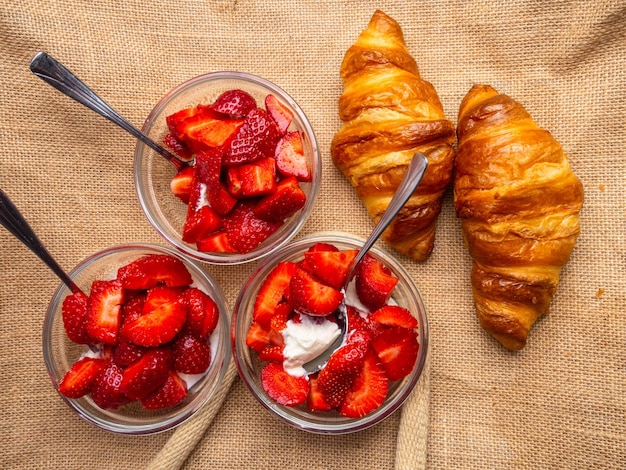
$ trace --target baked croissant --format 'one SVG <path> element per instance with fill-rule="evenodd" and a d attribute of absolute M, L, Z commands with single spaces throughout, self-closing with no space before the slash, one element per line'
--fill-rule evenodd
<path fill-rule="evenodd" d="M 394 249 L 417 260 L 425 260 L 433 250 L 436 220 L 441 208 L 441 199 L 453 172 L 455 132 L 453 124 L 445 118 L 441 103 L 433 86 L 421 78 L 415 61 L 407 50 L 402 31 L 398 23 L 378 9 L 374 14 L 367 27 L 345 54 L 340 70 L 345 89 L 339 100 L 339 114 L 343 124 L 331 142 L 331 154 L 334 164 L 348 179 L 373 220 L 377 222 L 387 207 L 405 173 L 409 163 L 416 152 L 422 152 L 428 159 L 429 165 L 420 185 L 382 237 Z"/>
<path fill-rule="evenodd" d="M 519 103 L 485 84 L 472 87 L 461 103 L 457 128 L 458 140 L 454 189 L 455 210 L 461 220 L 464 239 L 473 261 L 471 280 L 476 310 L 481 326 L 505 347 L 512 350 L 524 348 L 531 327 L 539 317 L 548 313 L 552 297 L 556 292 L 561 269 L 569 259 L 580 230 L 579 215 L 583 201 L 583 187 L 572 171 L 561 146 L 548 131 L 541 129 Z"/>

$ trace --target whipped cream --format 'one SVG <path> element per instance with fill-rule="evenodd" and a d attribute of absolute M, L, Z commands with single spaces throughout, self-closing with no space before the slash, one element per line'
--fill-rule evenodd
<path fill-rule="evenodd" d="M 282 332 L 285 344 L 283 353 L 284 357 L 283 366 L 286 372 L 293 376 L 302 377 L 307 375 L 303 365 L 318 356 L 327 349 L 340 334 L 340 330 L 337 324 L 324 318 L 312 318 L 306 315 L 299 315 L 299 321 L 288 320 L 285 328 Z"/>

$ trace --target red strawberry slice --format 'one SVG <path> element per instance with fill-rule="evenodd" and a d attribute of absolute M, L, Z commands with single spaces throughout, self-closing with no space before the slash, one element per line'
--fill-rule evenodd
<path fill-rule="evenodd" d="M 178 373 L 195 374 L 199 374 L 205 372 L 209 367 L 211 360 L 211 352 L 209 343 L 205 340 L 202 340 L 190 334 L 183 334 L 175 339 L 173 346 L 174 368 Z"/>
<path fill-rule="evenodd" d="M 328 243 L 318 242 L 313 245 L 307 250 L 308 252 L 323 251 L 338 251 L 340 250 L 333 245 Z M 313 270 L 309 264 L 306 257 L 299 262 L 300 266 L 308 272 L 312 274 Z"/>
<path fill-rule="evenodd" d="M 116 409 L 131 401 L 122 391 L 120 387 L 123 377 L 123 370 L 109 359 L 92 385 L 91 396 L 92 400 L 102 409 Z"/>
<path fill-rule="evenodd" d="M 351 389 L 346 396 L 344 401 L 339 409 L 339 413 L 344 416 L 351 418 L 359 418 L 366 415 L 379 408 L 383 403 L 387 395 L 388 389 L 388 379 L 376 353 L 370 348 L 366 354 L 362 369 L 354 381 Z"/>
<path fill-rule="evenodd" d="M 177 123 L 174 129 L 173 133 L 175 137 L 184 142 L 194 151 L 198 151 L 208 147 L 217 147 L 226 146 L 235 136 L 238 130 L 244 123 L 244 119 L 226 119 L 222 114 L 218 113 L 206 106 L 198 106 L 195 114 Z"/>
<path fill-rule="evenodd" d="M 314 279 L 311 275 L 304 270 L 299 268 L 293 276 L 290 282 L 289 289 L 289 301 L 293 309 L 300 313 L 316 316 L 325 316 L 334 312 L 339 306 L 343 298 L 343 294 L 339 291 Z"/>
<path fill-rule="evenodd" d="M 202 252 L 229 253 L 236 253 L 235 249 L 230 243 L 227 236 L 226 232 L 223 231 L 212 234 L 201 239 L 196 242 L 197 249 Z"/>
<path fill-rule="evenodd" d="M 113 345 L 117 343 L 119 330 L 121 325 L 121 305 L 124 300 L 124 290 L 120 281 L 116 280 L 105 281 L 101 280 L 96 280 L 92 284 L 89 296 L 87 302 L 87 313 L 85 319 L 86 328 L 88 335 L 96 341 Z"/>
<path fill-rule="evenodd" d="M 370 339 L 376 336 L 386 329 L 384 325 L 372 321 L 369 314 L 361 315 L 357 309 L 348 305 L 347 308 L 348 323 L 351 331 L 357 331 L 367 335 Z"/>
<path fill-rule="evenodd" d="M 172 194 L 188 205 L 190 199 L 194 172 L 194 168 L 190 166 L 185 168 L 178 172 L 170 182 L 170 187 Z"/>
<path fill-rule="evenodd" d="M 170 287 L 183 286 L 191 284 L 193 280 L 190 274 L 184 264 L 181 260 L 168 255 L 152 254 L 142 257 L 119 269 L 117 275 L 122 284 L 125 289 L 149 289 L 159 284 L 163 284 Z"/>
<path fill-rule="evenodd" d="M 277 264 L 272 270 L 266 278 L 260 288 L 255 299 L 253 310 L 253 319 L 263 326 L 269 328 L 270 322 L 274 314 L 277 307 L 283 298 L 285 291 L 289 285 L 292 277 L 295 273 L 298 267 L 295 263 L 288 261 L 284 261 Z"/>
<path fill-rule="evenodd" d="M 271 344 L 278 346 L 284 346 L 284 339 L 283 332 L 287 325 L 287 322 L 292 312 L 292 309 L 288 302 L 280 302 L 276 308 L 275 312 L 270 321 L 269 336 Z"/>
<path fill-rule="evenodd" d="M 416 362 L 419 350 L 419 344 L 417 340 L 417 335 L 414 330 L 398 327 L 391 327 L 383 332 L 373 339 L 371 344 L 381 361 L 390 381 L 400 380 L 411 372 Z"/>
<path fill-rule="evenodd" d="M 220 215 L 225 215 L 231 212 L 237 202 L 235 198 L 229 194 L 225 186 L 220 180 L 222 168 L 222 155 L 217 149 L 207 149 L 196 154 L 196 161 L 195 165 L 196 171 L 196 177 L 200 183 L 206 185 L 205 196 L 214 211 Z"/>
<path fill-rule="evenodd" d="M 309 383 L 306 377 L 298 377 L 292 376 L 285 371 L 281 363 L 270 362 L 261 370 L 261 385 L 270 398 L 280 405 L 292 407 L 298 406 L 305 403 L 309 392 Z"/>
<path fill-rule="evenodd" d="M 368 253 L 360 263 L 357 270 L 355 282 L 356 292 L 359 299 L 370 311 L 374 311 L 384 306 L 389 299 L 398 281 L 389 268 L 385 266 L 375 258 Z"/>
<path fill-rule="evenodd" d="M 224 165 L 230 165 L 250 162 L 265 157 L 273 157 L 279 137 L 279 131 L 275 122 L 269 114 L 264 110 L 260 108 L 255 108 L 249 112 L 246 116 L 244 124 L 239 128 L 235 136 L 230 142 L 226 149 L 224 157 Z"/>
<path fill-rule="evenodd" d="M 331 251 L 325 251 L 317 250 L 305 253 L 305 258 L 308 266 L 310 266 L 314 275 L 328 285 L 337 289 L 342 287 L 346 279 L 351 264 L 359 250 Z"/>
<path fill-rule="evenodd" d="M 187 316 L 187 309 L 179 299 L 172 302 L 163 303 L 153 310 L 144 314 L 138 318 L 124 326 L 122 334 L 132 342 L 140 346 L 151 347 L 162 345 L 170 341 L 181 331 Z"/>
<path fill-rule="evenodd" d="M 261 199 L 254 209 L 254 214 L 258 217 L 264 220 L 277 222 L 282 221 L 293 215 L 305 205 L 307 197 L 296 179 L 292 177 L 288 177 L 279 182 L 275 188 L 275 192 Z"/>
<path fill-rule="evenodd" d="M 143 407 L 148 410 L 157 410 L 174 406 L 183 401 L 187 394 L 187 386 L 185 381 L 174 371 L 170 371 L 167 379 L 164 385 L 151 394 L 144 398 L 141 403 Z"/>
<path fill-rule="evenodd" d="M 130 294 L 126 296 L 125 301 L 121 308 L 121 315 L 120 340 L 126 334 L 124 333 L 126 326 L 143 315 L 143 308 L 147 295 L 144 291 L 134 291 L 141 293 L 134 295 Z"/>
<path fill-rule="evenodd" d="M 412 316 L 408 309 L 394 305 L 386 305 L 371 314 L 370 319 L 387 326 L 395 326 L 412 329 L 418 327 L 418 322 L 416 318 Z"/>
<path fill-rule="evenodd" d="M 309 377 L 309 381 L 310 387 L 309 393 L 306 405 L 309 410 L 313 412 L 326 412 L 332 410 L 332 408 L 324 398 L 323 394 L 319 389 L 317 377 Z"/>
<path fill-rule="evenodd" d="M 172 352 L 168 349 L 159 348 L 149 350 L 137 361 L 130 365 L 124 370 L 122 380 L 120 385 L 120 389 L 130 400 L 141 400 L 150 393 L 163 386 L 169 375 L 172 359 Z"/>
<path fill-rule="evenodd" d="M 190 161 L 193 157 L 193 153 L 183 142 L 178 139 L 172 134 L 168 133 L 164 138 L 163 143 L 171 150 L 185 161 Z M 191 166 L 187 168 L 192 168 Z"/>
<path fill-rule="evenodd" d="M 331 407 L 336 408 L 342 405 L 356 378 L 362 369 L 365 358 L 366 349 L 363 344 L 347 344 L 341 347 L 334 352 L 329 359 L 325 367 L 319 372 L 317 384 L 320 391 L 325 400 Z"/>
<path fill-rule="evenodd" d="M 111 356 L 112 360 L 119 366 L 123 368 L 139 360 L 149 349 L 138 345 L 131 342 L 121 334 L 117 346 L 115 346 Z"/>
<path fill-rule="evenodd" d="M 275 222 L 271 222 L 258 218 L 253 212 L 254 202 L 250 201 L 246 201 L 240 203 L 224 220 L 224 225 L 230 244 L 240 253 L 248 253 L 256 248 L 274 233 L 283 225 L 283 221 Z"/>
<path fill-rule="evenodd" d="M 259 359 L 263 361 L 270 362 L 275 362 L 282 363 L 284 360 L 284 346 L 266 346 L 259 354 Z"/>
<path fill-rule="evenodd" d="M 298 131 L 289 132 L 280 139 L 276 146 L 275 155 L 277 169 L 283 176 L 293 176 L 299 181 L 304 182 L 308 182 L 312 180 L 312 176 L 310 168 L 303 149 L 302 137 Z"/>
<path fill-rule="evenodd" d="M 86 329 L 87 303 L 88 299 L 87 295 L 79 291 L 65 297 L 62 304 L 62 318 L 65 330 L 69 339 L 74 342 L 80 344 L 88 344 L 94 341 L 90 337 Z"/>
<path fill-rule="evenodd" d="M 218 112 L 234 117 L 245 117 L 251 110 L 256 108 L 257 104 L 254 98 L 248 93 L 240 89 L 233 89 L 225 92 L 220 95 L 211 106 L 212 109 Z"/>
<path fill-rule="evenodd" d="M 183 291 L 183 287 L 172 287 L 162 286 L 158 285 L 148 290 L 143 301 L 142 311 L 142 315 L 150 312 L 165 304 L 176 301 L 175 300 L 180 296 Z"/>
<path fill-rule="evenodd" d="M 251 163 L 228 167 L 227 174 L 227 188 L 231 195 L 237 198 L 252 197 L 262 196 L 273 193 L 276 189 L 276 171 L 275 160 L 270 157 L 266 157 Z"/>
<path fill-rule="evenodd" d="M 211 297 L 202 291 L 194 287 L 190 287 L 181 295 L 181 300 L 188 310 L 185 330 L 197 338 L 203 340 L 208 338 L 217 326 L 219 319 L 219 310 L 217 305 Z"/>
<path fill-rule="evenodd" d="M 166 123 L 169 130 L 174 134 L 176 127 L 186 119 L 194 116 L 199 110 L 195 107 L 189 107 L 176 112 L 166 117 Z"/>
<path fill-rule="evenodd" d="M 260 352 L 268 346 L 270 341 L 269 327 L 266 328 L 257 322 L 253 321 L 250 326 L 247 333 L 246 340 L 246 345 L 250 348 L 257 352 Z"/>
<path fill-rule="evenodd" d="M 196 210 L 191 210 L 191 205 L 189 208 L 186 220 L 183 227 L 182 240 L 188 243 L 196 243 L 197 241 L 210 235 L 222 228 L 222 219 L 210 206 L 206 205 Z"/>
<path fill-rule="evenodd" d="M 60 393 L 69 398 L 79 398 L 91 392 L 93 384 L 104 368 L 106 362 L 102 359 L 88 357 L 84 357 L 73 364 L 69 371 L 65 374 L 59 385 L 58 389 Z"/>
<path fill-rule="evenodd" d="M 277 124 L 278 130 L 280 135 L 284 135 L 293 120 L 293 114 L 289 108 L 281 103 L 273 94 L 268 94 L 265 99 L 265 106 L 267 111 Z"/>

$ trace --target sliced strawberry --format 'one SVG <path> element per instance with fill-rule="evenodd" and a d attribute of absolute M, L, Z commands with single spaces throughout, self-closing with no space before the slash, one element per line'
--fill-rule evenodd
<path fill-rule="evenodd" d="M 246 345 L 250 348 L 257 352 L 260 352 L 268 346 L 270 341 L 269 326 L 267 328 L 263 326 L 257 322 L 253 321 L 250 326 L 247 333 L 246 340 Z"/>
<path fill-rule="evenodd" d="M 59 385 L 58 390 L 60 393 L 69 398 L 79 398 L 91 392 L 93 384 L 104 368 L 106 360 L 88 357 L 85 357 L 76 361 L 64 376 Z"/>
<path fill-rule="evenodd" d="M 347 305 L 347 309 L 348 322 L 351 331 L 354 330 L 368 335 L 370 339 L 376 336 L 386 329 L 386 327 L 379 323 L 371 321 L 369 314 L 363 315 L 354 307 Z"/>
<path fill-rule="evenodd" d="M 214 233 L 222 228 L 222 219 L 210 206 L 206 205 L 194 211 L 189 210 L 183 229 L 182 240 L 188 243 L 195 243 L 199 240 L 205 238 Z"/>
<path fill-rule="evenodd" d="M 398 281 L 389 268 L 385 266 L 375 258 L 368 253 L 360 263 L 356 274 L 355 285 L 358 298 L 371 311 L 377 310 L 385 305 L 389 299 Z"/>
<path fill-rule="evenodd" d="M 188 204 L 190 199 L 193 176 L 195 171 L 193 167 L 189 166 L 178 172 L 170 182 L 170 188 L 173 195 L 177 197 L 186 204 Z"/>
<path fill-rule="evenodd" d="M 317 377 L 309 377 L 309 381 L 310 387 L 309 393 L 306 405 L 309 410 L 313 412 L 326 412 L 332 410 L 332 408 L 325 399 L 322 393 L 319 389 Z"/>
<path fill-rule="evenodd" d="M 346 344 L 338 349 L 332 354 L 324 368 L 319 372 L 317 385 L 325 400 L 331 407 L 336 408 L 342 405 L 346 396 L 351 389 L 354 381 L 362 369 L 365 358 L 366 349 L 360 344 Z"/>
<path fill-rule="evenodd" d="M 118 344 L 115 346 L 111 356 L 112 360 L 119 366 L 123 368 L 139 360 L 149 349 L 138 345 L 131 342 L 121 333 Z"/>
<path fill-rule="evenodd" d="M 235 117 L 245 117 L 251 110 L 256 108 L 257 104 L 254 98 L 248 93 L 239 89 L 233 89 L 225 92 L 220 95 L 211 106 L 212 109 L 220 113 Z"/>
<path fill-rule="evenodd" d="M 184 142 L 194 151 L 198 151 L 210 147 L 214 148 L 228 145 L 230 141 L 234 138 L 238 130 L 244 123 L 244 119 L 227 119 L 221 114 L 205 106 L 198 106 L 195 114 L 184 119 L 176 124 L 173 133 L 175 137 Z"/>
<path fill-rule="evenodd" d="M 144 398 L 141 402 L 142 406 L 148 410 L 156 410 L 174 406 L 181 402 L 187 395 L 187 386 L 185 381 L 174 371 L 170 371 L 167 379 L 164 385 L 151 394 Z"/>
<path fill-rule="evenodd" d="M 220 215 L 225 215 L 231 212 L 237 202 L 235 198 L 229 194 L 225 186 L 220 179 L 222 168 L 222 155 L 217 149 L 207 149 L 196 154 L 196 176 L 199 182 L 206 185 L 206 197 L 213 210 Z"/>
<path fill-rule="evenodd" d="M 296 179 L 292 177 L 285 178 L 276 185 L 275 192 L 261 199 L 254 209 L 254 214 L 258 217 L 264 220 L 277 222 L 282 221 L 293 215 L 305 205 L 307 197 Z"/>
<path fill-rule="evenodd" d="M 249 112 L 246 116 L 244 124 L 239 128 L 235 136 L 230 142 L 225 151 L 224 160 L 224 165 L 232 165 L 250 162 L 265 157 L 273 157 L 279 137 L 279 131 L 275 122 L 269 114 L 264 110 L 260 108 L 255 108 Z"/>
<path fill-rule="evenodd" d="M 62 304 L 62 318 L 65 330 L 69 339 L 74 342 L 80 344 L 88 344 L 92 342 L 86 328 L 86 322 L 88 297 L 83 292 L 79 291 L 65 297 Z"/>
<path fill-rule="evenodd" d="M 419 344 L 417 340 L 417 335 L 414 330 L 398 327 L 391 327 L 383 332 L 373 339 L 371 344 L 381 361 L 390 381 L 400 380 L 411 372 L 416 362 L 419 350 Z"/>
<path fill-rule="evenodd" d="M 124 290 L 120 281 L 116 280 L 105 281 L 101 280 L 96 280 L 92 284 L 89 296 L 87 302 L 87 313 L 85 319 L 87 333 L 92 338 L 98 342 L 113 345 L 117 343 L 119 330 L 121 325 L 121 305 L 124 299 Z"/>
<path fill-rule="evenodd" d="M 173 134 L 169 133 L 163 138 L 163 143 L 171 150 L 185 161 L 190 161 L 193 157 L 193 153 L 183 142 L 177 139 Z"/>
<path fill-rule="evenodd" d="M 287 322 L 292 312 L 291 306 L 286 302 L 281 302 L 276 306 L 275 312 L 270 321 L 269 336 L 271 344 L 278 346 L 284 346 L 284 339 L 283 332 L 287 325 Z"/>
<path fill-rule="evenodd" d="M 261 370 L 261 385 L 270 398 L 280 405 L 292 407 L 298 406 L 305 403 L 309 392 L 309 383 L 306 377 L 298 377 L 292 376 L 285 371 L 281 363 L 270 362 Z"/>
<path fill-rule="evenodd" d="M 351 418 L 359 418 L 366 415 L 379 408 L 383 403 L 387 395 L 388 389 L 388 378 L 375 352 L 370 348 L 366 354 L 362 369 L 355 379 L 351 388 L 339 409 L 339 413 L 344 416 Z"/>
<path fill-rule="evenodd" d="M 121 316 L 120 339 L 125 335 L 124 331 L 128 324 L 132 323 L 135 320 L 143 315 L 143 308 L 147 295 L 144 291 L 136 291 L 143 293 L 136 295 L 128 295 L 121 309 Z"/>
<path fill-rule="evenodd" d="M 259 218 L 253 213 L 254 204 L 251 200 L 240 203 L 224 220 L 224 225 L 230 244 L 240 253 L 248 253 L 256 248 L 274 233 L 282 226 L 283 222 L 270 222 Z"/>
<path fill-rule="evenodd" d="M 352 262 L 359 250 L 331 251 L 325 251 L 317 250 L 315 251 L 310 251 L 304 254 L 307 263 L 311 268 L 314 275 L 328 285 L 337 289 L 341 288 L 345 281 Z"/>
<path fill-rule="evenodd" d="M 251 163 L 228 167 L 227 174 L 227 188 L 231 195 L 238 198 L 262 196 L 273 193 L 276 189 L 276 171 L 275 160 L 270 157 L 266 157 Z"/>
<path fill-rule="evenodd" d="M 178 373 L 195 374 L 199 374 L 205 372 L 209 367 L 211 360 L 211 352 L 209 343 L 205 340 L 202 340 L 190 334 L 184 334 L 178 336 L 173 343 L 174 368 Z"/>
<path fill-rule="evenodd" d="M 186 321 L 187 309 L 179 299 L 174 301 L 161 304 L 155 309 L 144 314 L 140 317 L 126 325 L 122 331 L 123 335 L 132 342 L 138 345 L 148 347 L 158 346 L 172 340 L 181 330 Z"/>
<path fill-rule="evenodd" d="M 166 123 L 169 130 L 174 134 L 176 127 L 186 119 L 194 116 L 198 111 L 197 107 L 189 107 L 181 110 L 166 117 Z"/>
<path fill-rule="evenodd" d="M 230 243 L 227 236 L 226 232 L 222 231 L 205 237 L 201 239 L 196 242 L 197 249 L 202 252 L 231 253 L 236 253 L 235 249 Z"/>
<path fill-rule="evenodd" d="M 289 300 L 292 308 L 298 312 L 314 316 L 325 316 L 334 312 L 339 306 L 343 298 L 343 294 L 339 291 L 314 279 L 309 273 L 299 268 L 291 279 L 289 289 L 290 295 Z"/>
<path fill-rule="evenodd" d="M 268 275 L 261 286 L 255 300 L 253 311 L 253 319 L 263 326 L 269 328 L 270 321 L 275 312 L 276 308 L 283 298 L 285 290 L 288 287 L 292 277 L 295 273 L 298 267 L 295 263 L 288 261 L 284 261 L 277 264 Z"/>
<path fill-rule="evenodd" d="M 130 400 L 141 400 L 149 394 L 164 385 L 169 375 L 172 361 L 172 354 L 169 349 L 155 348 L 148 351 L 137 361 L 128 366 L 123 372 L 123 377 L 120 385 L 120 389 Z"/>
<path fill-rule="evenodd" d="M 284 135 L 279 141 L 276 146 L 275 155 L 277 169 L 282 175 L 295 177 L 298 181 L 305 182 L 310 182 L 312 178 L 311 171 L 303 149 L 302 137 L 298 131 L 292 131 Z"/>
<path fill-rule="evenodd" d="M 277 362 L 282 363 L 284 360 L 284 346 L 266 346 L 259 354 L 259 359 L 263 361 L 270 362 Z"/>
<path fill-rule="evenodd" d="M 183 291 L 183 287 L 170 287 L 159 285 L 148 290 L 144 299 L 142 309 L 142 315 L 150 312 L 165 304 L 176 301 L 175 300 L 180 296 Z"/>
<path fill-rule="evenodd" d="M 185 329 L 192 335 L 200 339 L 207 339 L 216 328 L 219 320 L 219 310 L 217 305 L 211 297 L 202 291 L 194 287 L 186 289 L 181 297 L 181 301 L 188 308 L 187 319 Z"/>
<path fill-rule="evenodd" d="M 267 111 L 277 124 L 278 130 L 280 135 L 284 135 L 289 127 L 293 119 L 293 113 L 272 94 L 268 94 L 265 99 L 265 106 Z"/>
<path fill-rule="evenodd" d="M 418 322 L 416 318 L 412 316 L 408 309 L 395 305 L 386 305 L 371 314 L 370 319 L 387 326 L 395 326 L 412 329 L 418 327 Z"/>
<path fill-rule="evenodd" d="M 117 275 L 122 284 L 125 289 L 148 289 L 160 284 L 172 287 L 189 285 L 193 281 L 190 274 L 184 264 L 181 260 L 168 255 L 150 254 L 142 257 L 119 269 Z"/>
<path fill-rule="evenodd" d="M 120 387 L 123 379 L 123 370 L 109 359 L 92 385 L 91 397 L 98 406 L 103 409 L 116 409 L 131 401 L 122 391 Z"/>
<path fill-rule="evenodd" d="M 328 243 L 321 242 L 317 242 L 310 247 L 307 251 L 309 252 L 322 251 L 338 251 L 340 250 L 333 245 Z M 299 263 L 300 267 L 310 273 L 313 273 L 313 270 L 305 256 Z"/>

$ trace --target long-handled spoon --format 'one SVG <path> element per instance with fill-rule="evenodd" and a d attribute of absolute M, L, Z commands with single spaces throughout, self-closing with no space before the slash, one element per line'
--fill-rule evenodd
<path fill-rule="evenodd" d="M 0 188 L 0 224 L 4 227 L 23 243 L 49 267 L 73 293 L 82 292 L 81 290 L 48 252 L 26 220 L 8 196 Z"/>
<path fill-rule="evenodd" d="M 131 124 L 104 101 L 83 82 L 65 67 L 45 52 L 39 52 L 31 59 L 30 69 L 34 74 L 64 94 L 111 121 L 144 143 L 172 163 L 178 172 L 193 163 L 182 160 L 167 150 Z"/>
<path fill-rule="evenodd" d="M 426 157 L 420 153 L 416 153 L 409 165 L 404 177 L 385 211 L 372 232 L 366 240 L 352 262 L 342 289 L 344 297 L 340 306 L 338 318 L 341 333 L 335 341 L 320 355 L 303 365 L 307 374 L 312 374 L 319 370 L 328 360 L 335 350 L 339 348 L 344 340 L 345 334 L 349 331 L 348 326 L 346 300 L 345 294 L 360 261 L 371 248 L 411 196 L 421 181 L 428 164 Z"/>

